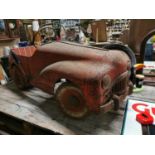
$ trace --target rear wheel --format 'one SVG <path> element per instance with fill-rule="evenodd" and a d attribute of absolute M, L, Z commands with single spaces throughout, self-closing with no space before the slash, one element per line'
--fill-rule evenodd
<path fill-rule="evenodd" d="M 19 89 L 25 89 L 29 87 L 30 87 L 30 86 L 27 79 L 19 66 L 15 65 L 13 65 L 12 67 L 11 65 L 10 74 L 16 85 Z"/>
<path fill-rule="evenodd" d="M 60 105 L 60 106 L 65 113 L 70 116 L 76 118 L 81 118 L 85 116 L 88 112 L 88 108 L 86 104 L 82 93 L 81 90 L 72 84 L 68 82 L 63 83 L 57 90 L 56 93 L 56 98 Z"/>

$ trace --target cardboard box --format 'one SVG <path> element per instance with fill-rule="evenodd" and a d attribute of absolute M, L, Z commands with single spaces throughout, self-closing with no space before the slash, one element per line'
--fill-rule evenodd
<path fill-rule="evenodd" d="M 97 20 L 99 21 L 95 21 L 91 23 L 92 32 L 92 36 L 94 40 L 94 41 L 99 42 L 106 42 L 107 40 L 106 24 L 105 20 Z"/>

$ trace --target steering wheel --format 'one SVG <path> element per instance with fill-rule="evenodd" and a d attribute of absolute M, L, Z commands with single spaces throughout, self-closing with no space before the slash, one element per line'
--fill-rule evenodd
<path fill-rule="evenodd" d="M 49 43 L 52 42 L 52 38 L 56 37 L 55 36 L 55 33 L 53 28 L 52 25 L 44 25 L 46 26 L 42 26 L 39 30 L 39 32 L 41 36 L 41 44 Z"/>

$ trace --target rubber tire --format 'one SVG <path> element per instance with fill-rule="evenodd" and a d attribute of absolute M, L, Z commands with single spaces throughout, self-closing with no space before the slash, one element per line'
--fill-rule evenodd
<path fill-rule="evenodd" d="M 122 44 L 114 43 L 113 44 L 109 44 L 105 45 L 104 46 L 105 49 L 114 50 L 114 49 L 123 51 L 125 53 L 128 55 L 131 61 L 131 74 L 130 79 L 134 85 L 135 83 L 135 71 L 134 66 L 136 63 L 136 58 L 134 53 L 130 47 L 129 49 L 129 47 Z"/>
<path fill-rule="evenodd" d="M 24 90 L 28 88 L 30 88 L 30 86 L 28 82 L 28 81 L 25 76 L 22 72 L 20 68 L 15 65 L 11 67 L 10 72 L 11 77 L 15 83 L 18 88 Z"/>
<path fill-rule="evenodd" d="M 81 90 L 71 83 L 69 82 L 65 82 L 59 86 L 56 92 L 56 99 L 58 102 L 62 110 L 69 116 L 75 118 L 81 118 L 87 115 L 88 111 L 88 108 L 86 104 L 82 93 Z"/>
<path fill-rule="evenodd" d="M 115 43 L 111 44 L 104 45 L 105 50 L 106 49 L 113 50 L 117 49 L 115 50 L 120 50 L 127 54 L 131 60 L 131 64 L 133 67 L 136 63 L 136 58 L 134 53 L 131 48 L 130 48 L 127 46 L 121 44 Z"/>

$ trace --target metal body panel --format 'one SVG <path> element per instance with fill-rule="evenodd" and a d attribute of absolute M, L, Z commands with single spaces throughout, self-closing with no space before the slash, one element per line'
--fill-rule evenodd
<path fill-rule="evenodd" d="M 121 103 L 124 98 L 129 92 L 129 81 L 131 61 L 127 54 L 120 50 L 108 50 L 90 47 L 81 46 L 76 44 L 71 44 L 65 43 L 55 42 L 50 44 L 41 46 L 36 49 L 33 47 L 31 47 L 31 52 L 25 53 L 21 51 L 30 51 L 30 47 L 23 48 L 13 49 L 13 53 L 15 53 L 21 63 L 17 65 L 22 66 L 24 72 L 30 84 L 41 89 L 46 92 L 52 94 L 54 90 L 55 83 L 60 79 L 65 78 L 73 83 L 81 89 L 87 104 L 89 108 L 89 110 L 98 112 L 103 104 L 107 104 L 107 108 L 109 101 L 113 100 L 116 102 Z M 15 61 L 10 57 L 10 65 Z M 117 95 L 119 97 L 113 97 Z M 104 109 L 105 112 L 106 105 Z M 119 79 L 124 80 L 120 81 Z"/>

